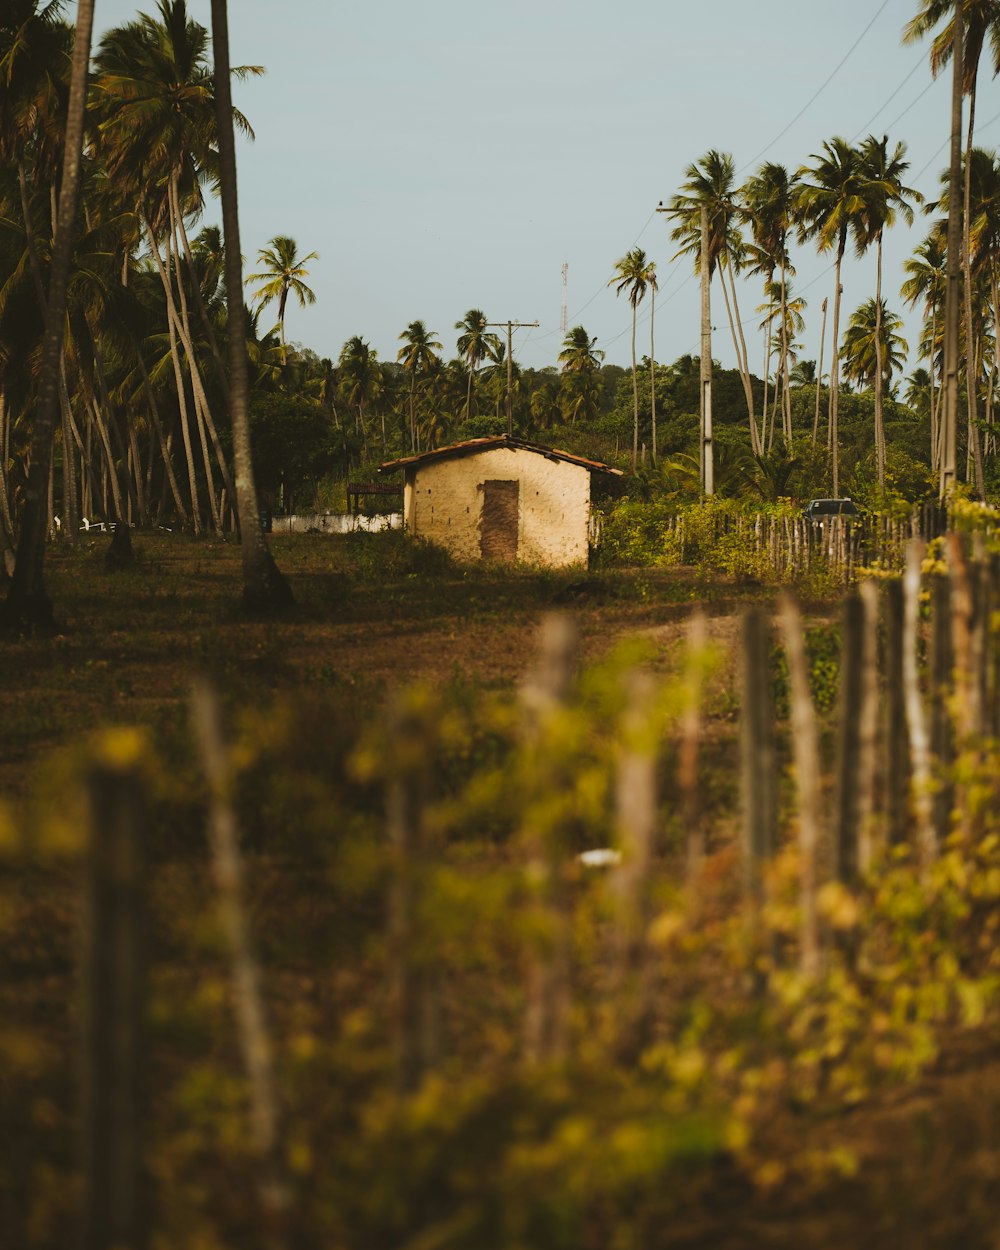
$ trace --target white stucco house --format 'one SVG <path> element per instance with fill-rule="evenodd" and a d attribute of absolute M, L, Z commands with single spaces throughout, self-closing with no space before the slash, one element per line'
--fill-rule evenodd
<path fill-rule="evenodd" d="M 475 439 L 384 463 L 379 473 L 404 473 L 403 524 L 410 532 L 439 544 L 460 561 L 491 560 L 559 567 L 588 564 L 592 474 L 622 475 L 622 470 L 563 451 L 505 435 Z"/>

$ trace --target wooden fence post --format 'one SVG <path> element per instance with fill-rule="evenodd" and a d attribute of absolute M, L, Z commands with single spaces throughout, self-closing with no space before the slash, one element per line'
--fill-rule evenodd
<path fill-rule="evenodd" d="M 858 869 L 864 874 L 870 869 L 876 848 L 874 844 L 876 799 L 879 689 L 878 672 L 878 632 L 879 598 L 877 582 L 869 578 L 863 581 L 860 588 L 862 608 L 862 662 L 861 709 L 859 722 L 858 799 L 857 809 L 858 825 Z"/>
<path fill-rule="evenodd" d="M 525 1057 L 530 1064 L 562 1061 L 567 1051 L 570 992 L 571 931 L 563 850 L 550 830 L 525 829 L 527 855 L 526 878 L 532 891 L 543 940 L 536 940 L 530 950 L 527 972 L 525 1029 Z M 577 640 L 575 627 L 568 616 L 552 613 L 543 619 L 540 631 L 540 655 L 534 671 L 522 688 L 521 697 L 525 715 L 524 747 L 536 773 L 535 785 L 544 786 L 548 762 L 542 756 L 546 722 L 567 699 L 576 668 Z"/>
<path fill-rule="evenodd" d="M 777 817 L 774 717 L 771 665 L 771 632 L 768 617 L 758 608 L 750 608 L 743 616 L 742 641 L 742 699 L 740 737 L 743 846 L 745 887 L 752 904 L 759 905 L 763 899 L 763 868 L 773 855 Z"/>
<path fill-rule="evenodd" d="M 948 835 L 954 795 L 950 774 L 954 751 L 950 698 L 953 688 L 955 658 L 952 637 L 951 579 L 948 574 L 937 573 L 931 577 L 931 626 L 930 685 L 931 711 L 931 750 L 935 763 L 937 787 L 933 795 L 932 812 L 935 845 L 939 847 Z"/>
<path fill-rule="evenodd" d="M 821 962 L 819 919 L 817 902 L 818 886 L 818 857 L 821 827 L 819 753 L 815 714 L 810 693 L 801 617 L 797 603 L 786 593 L 781 596 L 779 619 L 788 662 L 790 689 L 791 731 L 798 797 L 801 870 L 801 970 L 806 977 L 815 977 L 820 970 Z"/>
<path fill-rule="evenodd" d="M 681 798 L 681 817 L 686 842 L 687 876 L 689 884 L 695 881 L 699 873 L 704 853 L 704 835 L 701 823 L 701 808 L 699 792 L 698 763 L 702 721 L 702 656 L 706 641 L 706 619 L 703 611 L 699 609 L 692 613 L 687 630 L 687 668 L 685 684 L 685 704 L 681 719 L 681 735 L 678 764 L 678 779 Z"/>
<path fill-rule="evenodd" d="M 430 859 L 424 815 L 427 804 L 428 764 L 424 725 L 405 702 L 405 696 L 396 697 L 389 708 L 388 782 L 386 792 L 386 821 L 392 868 L 388 905 L 388 930 L 390 973 L 390 1004 L 399 1087 L 404 1094 L 414 1091 L 438 1060 L 438 1011 L 436 978 L 426 951 L 426 934 L 418 931 Z"/>
<path fill-rule="evenodd" d="M 632 671 L 625 676 L 626 704 L 621 724 L 616 773 L 615 804 L 621 860 L 611 881 L 617 907 L 615 926 L 616 963 L 614 982 L 618 1001 L 616 1015 L 617 1048 L 621 1056 L 633 1056 L 642 1046 L 649 1014 L 646 956 L 646 936 L 651 915 L 650 870 L 658 809 L 657 752 L 651 722 L 654 687 L 650 674 Z"/>
<path fill-rule="evenodd" d="M 278 1112 L 271 1047 L 259 982 L 259 972 L 246 915 L 243 861 L 239 849 L 235 810 L 232 804 L 232 770 L 223 739 L 217 696 L 205 681 L 199 681 L 193 686 L 191 704 L 193 721 L 209 792 L 208 840 L 219 898 L 220 920 L 231 958 L 237 1028 L 249 1085 L 251 1131 L 259 1168 L 261 1213 L 267 1244 L 275 1250 L 285 1246 L 288 1194 L 280 1159 Z"/>
<path fill-rule="evenodd" d="M 858 594 L 852 593 L 845 597 L 842 624 L 842 647 L 840 673 L 838 746 L 835 806 L 836 835 L 834 839 L 835 876 L 846 885 L 854 882 L 858 868 L 860 727 L 862 702 L 864 631 L 864 607 Z"/>
<path fill-rule="evenodd" d="M 918 855 L 925 867 L 936 857 L 937 848 L 934 827 L 930 767 L 930 747 L 920 687 L 917 661 L 920 607 L 921 570 L 925 547 L 923 540 L 913 538 L 908 545 L 904 580 L 903 675 L 907 725 L 911 754 L 911 772 Z"/>
<path fill-rule="evenodd" d="M 882 792 L 888 842 L 892 846 L 904 843 L 909 833 L 910 759 L 910 745 L 904 684 L 904 597 L 902 580 L 895 578 L 884 583 L 883 602 L 883 627 L 885 687 L 884 714 L 882 720 L 883 748 L 881 754 L 884 761 Z"/>
<path fill-rule="evenodd" d="M 84 1067 L 83 1094 L 85 1195 L 82 1244 L 85 1250 L 141 1250 L 147 1243 L 146 1211 L 148 1206 L 143 1188 L 140 1094 L 144 1055 L 143 1036 L 146 964 L 144 874 L 145 789 L 137 765 L 98 761 L 91 767 L 87 778 L 90 830 L 84 957 Z"/>

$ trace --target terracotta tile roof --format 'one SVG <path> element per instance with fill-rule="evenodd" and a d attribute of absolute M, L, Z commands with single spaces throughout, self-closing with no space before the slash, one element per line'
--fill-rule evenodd
<path fill-rule="evenodd" d="M 478 438 L 383 463 L 378 468 L 378 473 L 385 473 L 446 459 L 466 456 L 497 448 L 508 447 L 516 451 L 527 451 L 542 455 L 549 459 L 565 461 L 598 472 L 619 476 L 623 476 L 623 470 L 569 452 L 505 435 Z"/>

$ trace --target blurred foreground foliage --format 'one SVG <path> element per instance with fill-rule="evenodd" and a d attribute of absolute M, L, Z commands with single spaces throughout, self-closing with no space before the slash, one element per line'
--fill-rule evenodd
<path fill-rule="evenodd" d="M 908 846 L 884 847 L 857 890 L 829 883 L 820 895 L 826 935 L 823 974 L 808 980 L 797 970 L 800 909 L 794 811 L 782 814 L 786 838 L 768 873 L 767 905 L 757 912 L 744 900 L 731 823 L 705 799 L 706 854 L 692 863 L 676 792 L 677 739 L 695 676 L 712 666 L 704 655 L 677 656 L 676 674 L 658 680 L 640 726 L 625 719 L 630 675 L 645 657 L 636 646 L 577 676 L 566 703 L 540 712 L 529 734 L 522 698 L 467 688 L 415 688 L 399 700 L 412 732 L 404 741 L 379 710 L 360 729 L 328 691 L 229 712 L 234 792 L 248 877 L 250 922 L 262 969 L 282 1104 L 282 1162 L 290 1182 L 289 1241 L 299 1247 L 365 1246 L 367 1250 L 566 1250 L 670 1246 L 684 1211 L 708 1200 L 722 1168 L 765 1190 L 852 1174 L 859 1161 L 843 1144 L 812 1136 L 812 1125 L 894 1082 L 911 1080 L 935 1059 L 948 1032 L 1000 1024 L 1000 811 L 996 744 L 968 743 L 954 766 L 965 808 L 935 863 L 919 869 Z M 29 812 L 0 811 L 0 1119 L 0 1228 L 3 1244 L 28 1248 L 72 1244 L 82 1192 L 76 1142 L 79 882 L 86 851 L 79 782 L 98 753 L 137 764 L 153 797 L 147 840 L 152 951 L 145 1092 L 152 1245 L 251 1250 L 270 1244 L 261 1217 L 229 974 L 204 839 L 206 788 L 188 729 L 181 721 L 154 742 L 129 730 L 53 757 Z M 624 750 L 654 750 L 661 786 L 638 978 L 618 978 L 624 916 L 620 870 L 586 868 L 577 853 L 620 844 L 616 778 Z M 525 1054 L 526 971 L 555 957 L 565 942 L 565 1052 L 532 1063 Z M 398 983 L 403 971 L 421 976 L 435 1021 L 433 1055 L 411 1089 L 400 1085 Z M 403 857 L 386 842 L 386 790 L 403 776 L 419 785 L 420 852 Z M 401 880 L 415 901 L 405 950 L 388 936 L 386 899 Z M 776 1145 L 774 1123 L 792 1124 Z"/>

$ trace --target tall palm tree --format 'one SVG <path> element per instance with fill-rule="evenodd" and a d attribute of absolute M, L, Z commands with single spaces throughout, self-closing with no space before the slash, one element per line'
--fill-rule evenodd
<path fill-rule="evenodd" d="M 240 526 L 244 600 L 251 608 L 269 608 L 292 602 L 291 588 L 274 561 L 261 528 L 252 460 L 249 419 L 249 385 L 244 314 L 242 268 L 238 210 L 237 177 L 230 82 L 227 0 L 211 0 L 219 153 L 219 177 L 224 227 L 229 361 L 229 397 L 235 468 L 235 485 Z"/>
<path fill-rule="evenodd" d="M 597 337 L 591 338 L 583 326 L 575 326 L 566 335 L 558 359 L 562 366 L 559 388 L 560 407 L 565 417 L 574 423 L 577 419 L 590 420 L 598 415 L 601 391 L 600 367 L 606 353 L 596 348 Z"/>
<path fill-rule="evenodd" d="M 343 347 L 338 361 L 340 389 L 346 403 L 356 409 L 360 425 L 360 431 L 367 447 L 367 427 L 365 421 L 365 407 L 378 400 L 383 393 L 383 377 L 376 351 L 359 336 L 353 336 Z"/>
<path fill-rule="evenodd" d="M 935 389 L 935 371 L 943 365 L 938 348 L 945 297 L 946 275 L 945 234 L 936 226 L 904 263 L 904 272 L 908 275 L 900 289 L 901 296 L 911 308 L 922 302 L 924 330 L 921 336 L 921 354 L 928 357 L 931 428 L 931 468 L 936 471 L 940 469 L 939 408 L 941 388 Z"/>
<path fill-rule="evenodd" d="M 875 299 L 868 299 L 851 316 L 843 338 L 841 353 L 845 376 L 863 386 L 874 386 L 876 374 L 881 373 L 883 386 L 890 387 L 893 374 L 901 370 L 908 351 L 908 345 L 899 332 L 902 328 L 902 318 L 887 309 L 884 303 L 877 309 Z"/>
<path fill-rule="evenodd" d="M 882 290 L 882 263 L 884 230 L 893 226 L 900 215 L 910 225 L 914 216 L 912 202 L 923 203 L 923 196 L 915 189 L 905 186 L 902 179 L 910 163 L 905 160 L 906 144 L 898 142 L 890 156 L 888 135 L 883 135 L 881 140 L 870 134 L 860 149 L 860 162 L 863 185 L 866 242 L 876 244 L 877 274 L 874 307 L 876 316 L 875 339 L 876 352 L 881 354 L 883 339 L 880 327 L 877 323 L 883 309 Z M 875 418 L 875 435 L 878 487 L 882 493 L 885 487 L 885 436 L 882 404 L 883 392 L 883 370 L 880 359 L 873 375 Z"/>
<path fill-rule="evenodd" d="M 747 406 L 752 448 L 758 452 L 761 447 L 754 411 L 754 401 L 747 349 L 742 327 L 734 278 L 744 262 L 744 243 L 740 233 L 741 207 L 735 180 L 735 164 L 731 155 L 712 150 L 687 167 L 680 193 L 671 200 L 667 211 L 678 223 L 671 233 L 671 239 L 681 243 L 677 255 L 692 255 L 696 272 L 701 272 L 701 215 L 703 206 L 708 214 L 708 235 L 707 254 L 709 280 L 719 268 L 731 334 Z"/>
<path fill-rule="evenodd" d="M 961 234 L 961 256 L 966 332 L 967 413 L 968 437 L 975 469 L 977 493 L 982 497 L 984 490 L 984 473 L 977 418 L 976 347 L 971 332 L 973 317 L 973 285 L 970 232 L 971 158 L 974 138 L 978 69 L 984 43 L 988 40 L 991 46 L 994 76 L 1000 71 L 1000 0 L 962 0 L 959 8 L 959 0 L 923 0 L 917 13 L 904 29 L 904 42 L 915 42 L 933 31 L 941 22 L 945 23 L 931 43 L 930 66 L 934 78 L 955 55 L 956 46 L 960 49 L 956 71 L 961 70 L 961 85 L 956 78 L 952 102 L 952 146 L 951 178 L 957 181 L 958 171 L 957 138 L 961 124 L 961 94 L 968 96 L 970 103 L 965 146 L 965 170 Z M 962 21 L 955 21 L 960 12 Z"/>
<path fill-rule="evenodd" d="M 66 307 L 81 170 L 87 83 L 95 0 L 79 0 L 70 72 L 70 87 L 64 136 L 62 172 L 48 290 L 40 372 L 31 442 L 31 465 L 25 491 L 25 501 L 12 581 L 3 609 L 3 621 L 10 626 L 52 627 L 52 606 L 44 586 L 44 548 L 48 517 L 48 483 L 56 422 L 59 414 L 59 391 Z"/>
<path fill-rule="evenodd" d="M 427 375 L 439 358 L 437 354 L 441 349 L 441 343 L 437 340 L 433 331 L 428 331 L 422 320 L 414 320 L 398 338 L 404 345 L 397 354 L 397 360 L 410 376 L 409 399 L 409 415 L 411 450 L 417 452 L 417 430 L 415 412 L 415 393 L 418 374 Z"/>
<path fill-rule="evenodd" d="M 307 263 L 318 258 L 318 252 L 311 252 L 302 258 L 297 255 L 297 244 L 293 238 L 278 235 L 271 239 L 267 247 L 258 251 L 258 264 L 264 267 L 259 273 L 248 275 L 246 285 L 256 282 L 261 284 L 252 296 L 262 307 L 274 301 L 278 300 L 278 323 L 282 366 L 288 362 L 285 333 L 285 312 L 289 293 L 293 294 L 302 308 L 315 303 L 315 294 L 304 280 L 308 276 Z"/>
<path fill-rule="evenodd" d="M 499 337 L 486 331 L 487 320 L 484 313 L 478 309 L 469 309 L 461 321 L 455 323 L 455 328 L 461 332 L 457 341 L 457 351 L 464 361 L 468 372 L 467 391 L 464 416 L 467 420 L 471 413 L 471 406 L 475 373 L 481 363 L 487 359 L 500 343 Z"/>
<path fill-rule="evenodd" d="M 787 277 L 794 274 L 788 252 L 788 238 L 795 221 L 796 175 L 790 175 L 785 167 L 775 162 L 767 162 L 744 185 L 742 191 L 743 214 L 750 225 L 758 255 L 754 268 L 764 273 L 767 283 L 773 284 L 775 270 L 779 270 L 779 355 L 778 376 L 781 380 L 782 394 L 783 429 L 787 440 L 791 440 L 791 415 L 788 370 L 788 343 L 785 329 L 787 322 Z"/>
<path fill-rule="evenodd" d="M 632 311 L 631 351 L 634 409 L 633 443 L 632 447 L 631 466 L 634 472 L 638 464 L 639 412 L 636 352 L 636 331 L 637 309 L 651 283 L 655 281 L 655 263 L 649 261 L 643 248 L 634 247 L 615 263 L 615 272 L 607 285 L 616 287 L 616 296 L 626 292 Z"/>
<path fill-rule="evenodd" d="M 863 182 L 858 151 L 841 137 L 824 142 L 822 152 L 812 157 L 813 164 L 798 170 L 800 185 L 796 198 L 800 238 L 814 238 L 820 252 L 836 249 L 833 324 L 834 349 L 830 373 L 829 437 L 831 449 L 832 489 L 835 497 L 839 491 L 839 444 L 838 421 L 839 379 L 839 329 L 841 294 L 841 269 L 848 239 L 853 236 L 857 252 L 864 253 L 865 242 Z"/>

